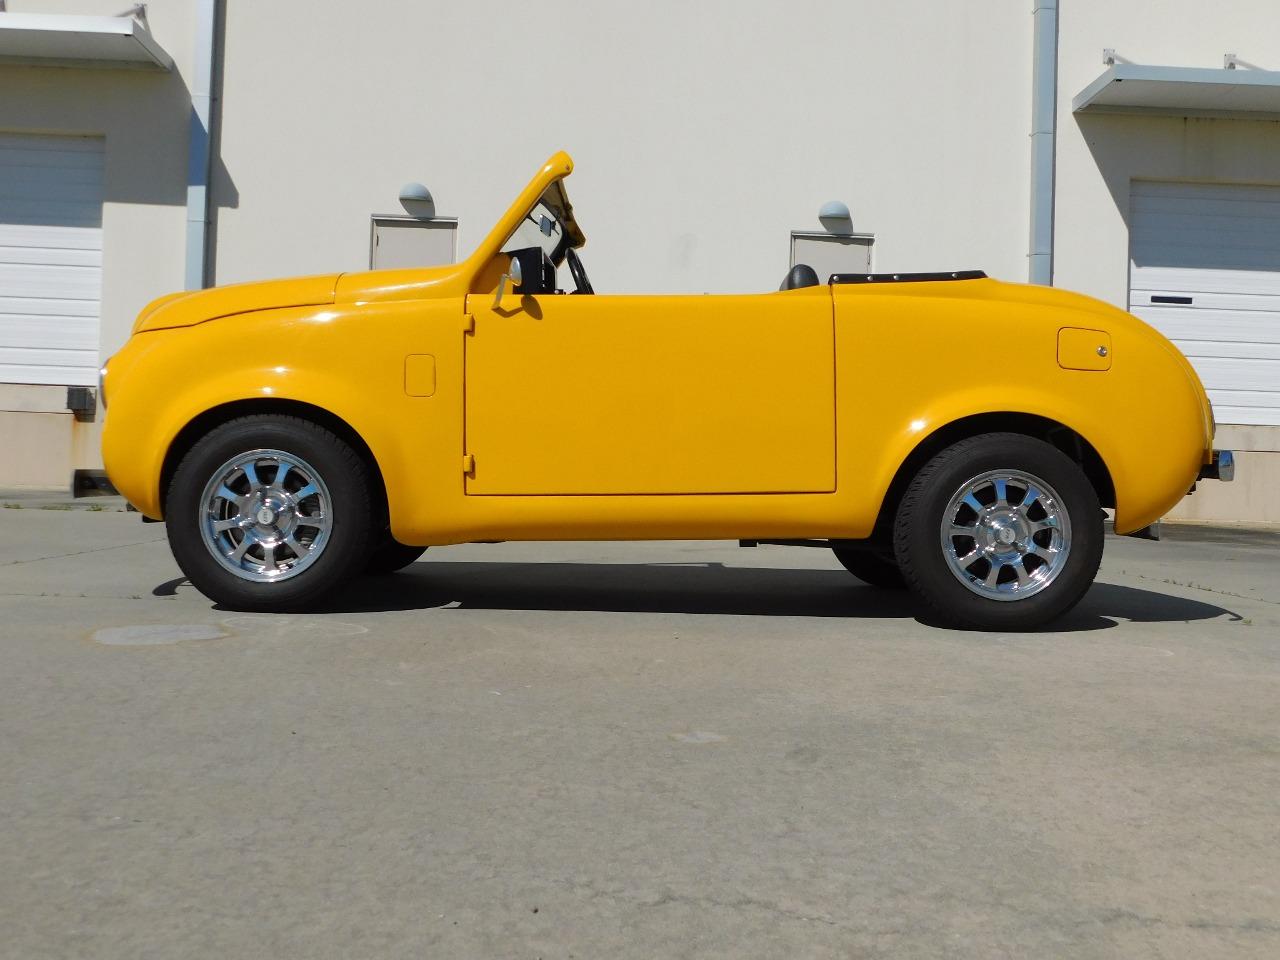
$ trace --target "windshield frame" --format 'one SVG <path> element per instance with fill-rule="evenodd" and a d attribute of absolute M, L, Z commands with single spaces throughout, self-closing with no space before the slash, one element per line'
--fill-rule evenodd
<path fill-rule="evenodd" d="M 548 255 L 553 264 L 558 267 L 564 262 L 568 249 L 576 249 L 585 245 L 586 239 L 574 216 L 573 208 L 562 180 L 557 180 L 550 184 L 525 212 L 524 216 L 499 248 L 504 250 L 527 220 L 533 219 L 533 212 L 541 205 L 554 217 L 560 228 L 560 239 Z"/>

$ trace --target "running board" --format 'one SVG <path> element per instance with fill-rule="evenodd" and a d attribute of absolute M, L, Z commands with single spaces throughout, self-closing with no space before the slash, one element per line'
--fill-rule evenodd
<path fill-rule="evenodd" d="M 752 548 L 762 545 L 773 545 L 832 548 L 832 541 L 824 539 L 754 539 L 750 540 L 740 539 L 737 544 L 741 547 Z"/>

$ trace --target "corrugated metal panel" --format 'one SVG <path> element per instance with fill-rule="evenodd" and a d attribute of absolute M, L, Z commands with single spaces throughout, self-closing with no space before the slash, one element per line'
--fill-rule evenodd
<path fill-rule="evenodd" d="M 1131 266 L 1129 309 L 1172 339 L 1194 364 L 1213 402 L 1219 423 L 1280 425 L 1280 187 L 1256 185 L 1133 182 L 1131 191 L 1130 244 Z"/>
<path fill-rule="evenodd" d="M 43 384 L 93 385 L 99 363 L 99 315 L 101 291 L 103 176 L 104 151 L 102 138 L 0 134 L 0 382 Z"/>

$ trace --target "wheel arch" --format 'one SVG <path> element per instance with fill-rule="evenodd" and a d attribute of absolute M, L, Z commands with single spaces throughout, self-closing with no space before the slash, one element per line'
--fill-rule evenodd
<path fill-rule="evenodd" d="M 1096 492 L 1102 506 L 1115 508 L 1116 504 L 1115 486 L 1109 469 L 1095 447 L 1078 431 L 1049 417 L 1017 412 L 987 412 L 968 416 L 949 422 L 922 439 L 900 463 L 885 493 L 874 527 L 873 539 L 891 536 L 893 521 L 906 488 L 919 469 L 940 451 L 959 441 L 983 434 L 997 432 L 1017 433 L 1047 442 L 1079 464 Z"/>
<path fill-rule="evenodd" d="M 366 465 L 374 482 L 375 508 L 381 512 L 380 521 L 385 520 L 388 510 L 386 485 L 378 460 L 362 436 L 346 420 L 330 411 L 311 403 L 284 398 L 252 398 L 223 403 L 201 412 L 183 426 L 170 442 L 161 466 L 159 496 L 161 511 L 165 510 L 171 480 L 183 458 L 202 437 L 222 424 L 241 417 L 259 415 L 291 416 L 310 421 L 330 431 L 349 444 Z"/>

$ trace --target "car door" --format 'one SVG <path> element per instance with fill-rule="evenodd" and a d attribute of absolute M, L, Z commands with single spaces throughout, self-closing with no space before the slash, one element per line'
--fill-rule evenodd
<path fill-rule="evenodd" d="M 492 294 L 468 297 L 468 311 L 474 321 L 465 346 L 465 439 L 470 469 L 465 483 L 468 495 L 734 494 L 833 491 L 835 484 L 835 402 L 832 297 L 823 290 L 750 296 L 639 296 L 507 295 L 495 309 Z"/>

